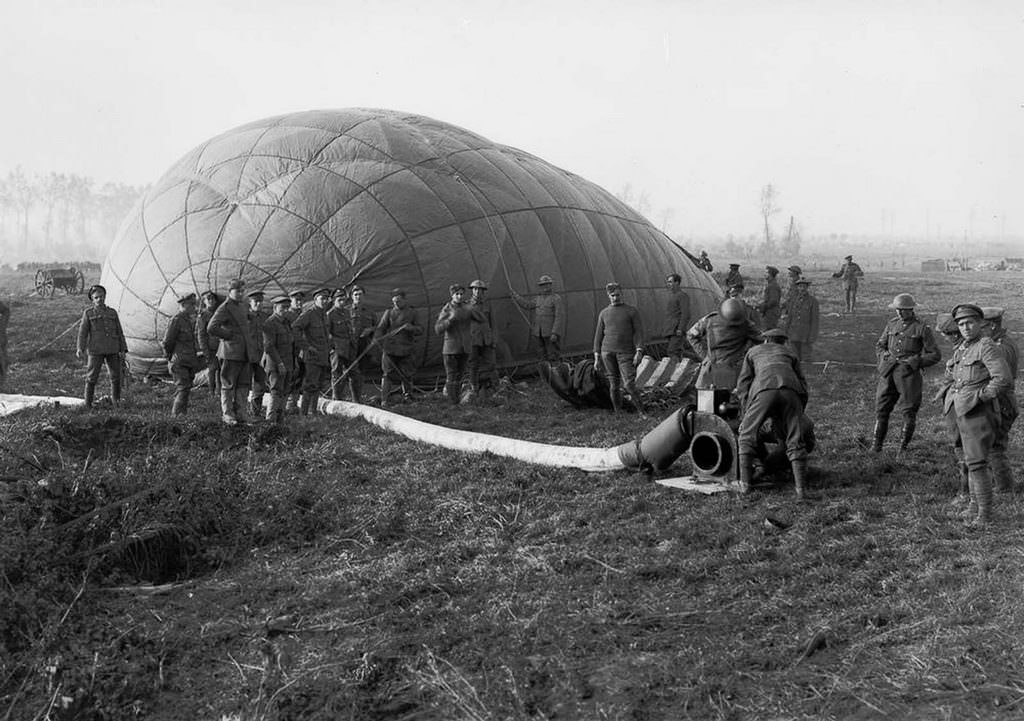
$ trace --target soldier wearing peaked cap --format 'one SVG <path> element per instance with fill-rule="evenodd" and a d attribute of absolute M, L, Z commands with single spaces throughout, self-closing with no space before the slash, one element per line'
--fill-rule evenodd
<path fill-rule="evenodd" d="M 728 288 L 737 285 L 744 285 L 744 279 L 739 270 L 741 264 L 734 263 L 729 264 L 729 270 L 723 281 L 724 288 Z"/>
<path fill-rule="evenodd" d="M 762 292 L 762 298 L 757 308 L 761 318 L 762 326 L 768 329 L 774 328 L 778 325 L 781 314 L 781 289 L 777 281 L 778 268 L 768 265 L 765 270 L 764 279 L 765 283 Z"/>
<path fill-rule="evenodd" d="M 469 358 L 472 351 L 472 325 L 474 321 L 479 322 L 482 318 L 476 308 L 465 300 L 465 289 L 461 284 L 455 283 L 449 286 L 450 300 L 442 307 L 435 325 L 435 332 L 443 336 L 442 352 L 446 376 L 444 394 L 455 405 L 460 404 L 462 385 L 467 376 Z"/>
<path fill-rule="evenodd" d="M 943 409 L 950 438 L 958 455 L 962 454 L 963 464 L 966 468 L 971 504 L 968 512 L 973 525 L 987 525 L 992 519 L 992 480 L 989 465 L 989 457 L 1001 423 L 998 399 L 1012 384 L 1012 377 L 1004 354 L 989 337 L 983 335 L 983 310 L 974 304 L 960 304 L 953 309 L 952 314 L 964 340 L 954 351 L 952 359 L 946 364 L 946 375 L 950 382 L 943 399 Z"/>
<path fill-rule="evenodd" d="M 289 381 L 291 385 L 286 402 L 285 414 L 294 414 L 299 412 L 298 402 L 302 394 L 302 386 L 305 373 L 305 364 L 300 355 L 297 341 L 294 345 L 293 371 L 289 374 Z M 290 307 L 286 310 L 285 315 L 290 324 L 294 324 L 303 311 L 306 295 L 303 290 L 294 290 L 289 293 Z"/>
<path fill-rule="evenodd" d="M 375 330 L 375 336 L 383 345 L 381 365 L 382 371 L 381 406 L 386 406 L 389 402 L 393 383 L 396 379 L 401 385 L 404 401 L 412 401 L 413 381 L 416 368 L 413 354 L 415 339 L 423 332 L 415 309 L 407 304 L 406 293 L 402 288 L 396 288 L 391 291 L 392 307 L 382 313 Z"/>
<path fill-rule="evenodd" d="M 787 336 L 781 329 L 770 329 L 761 334 L 764 343 L 751 347 L 745 354 L 736 384 L 736 393 L 743 410 L 738 436 L 740 481 L 741 491 L 749 491 L 753 476 L 753 459 L 757 450 L 759 429 L 769 418 L 776 432 L 785 437 L 786 453 L 792 467 L 797 497 L 802 499 L 805 487 L 807 450 L 804 437 L 803 416 L 808 397 L 808 391 L 799 360 L 786 344 Z"/>
<path fill-rule="evenodd" d="M 217 353 L 220 360 L 221 401 L 222 421 L 230 427 L 246 423 L 247 399 L 252 382 L 252 367 L 259 359 L 255 328 L 250 319 L 249 311 L 243 300 L 245 283 L 238 279 L 229 285 L 228 298 L 215 311 L 208 324 L 208 333 L 220 339 Z"/>
<path fill-rule="evenodd" d="M 645 413 L 644 402 L 635 384 L 636 367 L 643 355 L 644 332 L 642 320 L 638 309 L 623 302 L 620 285 L 613 282 L 605 285 L 610 304 L 600 312 L 595 330 L 593 345 L 595 368 L 602 368 L 609 383 L 613 412 L 622 411 L 623 388 L 641 415 Z"/>
<path fill-rule="evenodd" d="M 100 285 L 93 285 L 88 292 L 93 305 L 84 311 L 79 328 L 76 356 L 80 359 L 84 354 L 88 358 L 86 374 L 85 395 L 86 408 L 92 408 L 96 384 L 103 365 L 107 366 L 111 384 L 111 398 L 116 406 L 120 403 L 121 394 L 122 370 L 127 349 L 126 341 L 117 312 L 105 305 L 106 289 Z"/>
<path fill-rule="evenodd" d="M 248 397 L 249 411 L 253 418 L 261 418 L 263 414 L 263 399 L 267 389 L 267 379 L 265 371 L 261 362 L 263 354 L 263 325 L 269 315 L 263 307 L 264 291 L 256 289 L 247 293 L 250 322 L 253 326 L 257 349 L 257 359 L 252 365 L 252 383 Z"/>
<path fill-rule="evenodd" d="M 796 290 L 795 285 L 802 275 L 802 269 L 797 265 L 792 265 L 787 268 L 787 276 L 784 284 L 782 288 L 781 310 L 783 317 L 786 313 L 787 309 L 790 300 L 793 296 Z"/>
<path fill-rule="evenodd" d="M 299 400 L 298 407 L 300 415 L 307 415 L 316 411 L 320 394 L 328 387 L 330 380 L 330 354 L 331 340 L 326 313 L 331 293 L 328 288 L 319 288 L 312 293 L 314 300 L 312 306 L 305 308 L 299 317 L 293 322 L 292 327 L 295 343 L 299 349 L 299 355 L 305 366 L 305 373 L 302 384 L 302 393 Z"/>
<path fill-rule="evenodd" d="M 344 387 L 348 380 L 348 370 L 354 357 L 354 346 L 351 327 L 351 317 L 348 305 L 348 296 L 343 289 L 337 289 L 332 295 L 332 307 L 326 311 L 326 316 L 331 343 L 331 400 L 342 400 Z"/>
<path fill-rule="evenodd" d="M 214 313 L 223 300 L 221 296 L 212 290 L 207 290 L 202 293 L 203 306 L 196 316 L 195 331 L 197 352 L 200 360 L 207 368 L 207 383 L 214 398 L 219 398 L 221 390 L 220 385 L 220 360 L 217 355 L 220 340 L 215 336 L 211 336 L 208 332 L 208 325 Z"/>
<path fill-rule="evenodd" d="M 552 362 L 559 361 L 561 341 L 565 334 L 566 320 L 564 305 L 561 296 L 553 291 L 553 279 L 548 275 L 542 275 L 538 281 L 539 293 L 531 298 L 525 298 L 512 289 L 511 293 L 512 299 L 521 309 L 534 311 L 530 333 L 532 338 L 537 343 L 540 359 Z"/>
<path fill-rule="evenodd" d="M 196 373 L 203 365 L 197 353 L 195 328 L 196 322 L 196 305 L 197 299 L 195 293 L 190 293 L 177 299 L 180 310 L 172 319 L 165 332 L 162 343 L 170 374 L 175 383 L 175 393 L 171 411 L 173 416 L 182 416 L 187 413 L 189 398 Z"/>
<path fill-rule="evenodd" d="M 810 293 L 810 280 L 800 279 L 795 282 L 795 289 L 786 304 L 779 326 L 789 335 L 789 344 L 801 362 L 809 363 L 813 361 L 813 345 L 819 335 L 820 319 L 819 301 Z"/>
<path fill-rule="evenodd" d="M 915 315 L 916 301 L 910 293 L 899 293 L 887 307 L 898 314 L 888 322 L 876 342 L 877 369 L 878 375 L 876 390 L 876 418 L 872 451 L 881 452 L 888 431 L 890 415 L 897 406 L 903 416 L 903 425 L 900 449 L 906 450 L 916 430 L 916 418 L 922 402 L 923 380 L 921 370 L 937 363 L 941 356 L 930 327 Z"/>
<path fill-rule="evenodd" d="M 365 290 L 362 286 L 353 285 L 350 290 L 351 305 L 349 309 L 353 342 L 354 359 L 349 371 L 349 387 L 353 402 L 362 403 L 361 391 L 364 371 L 373 367 L 373 359 L 369 357 L 370 348 L 377 321 L 375 314 L 364 302 Z"/>
<path fill-rule="evenodd" d="M 667 294 L 664 301 L 664 313 L 661 330 L 661 336 L 667 341 L 666 355 L 677 362 L 681 361 L 684 355 L 692 357 L 693 353 L 689 348 L 686 339 L 686 332 L 690 325 L 690 303 L 689 296 L 681 289 L 682 276 L 676 272 L 667 275 L 666 280 Z"/>
<path fill-rule="evenodd" d="M 281 295 L 272 299 L 273 314 L 263 323 L 262 331 L 263 341 L 263 352 L 261 363 L 266 376 L 270 399 L 266 413 L 266 419 L 278 423 L 284 420 L 286 400 L 290 386 L 290 375 L 294 367 L 294 345 L 291 324 L 287 316 L 290 300 L 289 296 Z"/>
<path fill-rule="evenodd" d="M 997 490 L 1004 491 L 1013 491 L 1015 486 L 1012 469 L 1007 459 L 1006 453 L 1008 448 L 1010 431 L 1019 413 L 1015 392 L 1015 384 L 1019 368 L 1019 352 L 1016 343 L 1003 326 L 1002 322 L 1004 309 L 996 307 L 982 307 L 984 323 L 983 331 L 1002 352 L 1006 360 L 1011 379 L 1010 387 L 1006 389 L 999 395 L 1000 425 L 989 456 L 989 463 Z"/>
<path fill-rule="evenodd" d="M 853 261 L 852 255 L 848 255 L 844 258 L 844 262 L 839 270 L 832 274 L 832 277 L 841 280 L 845 296 L 845 311 L 851 313 L 855 310 L 857 292 L 859 283 L 859 279 L 863 277 L 864 273 L 859 265 Z"/>

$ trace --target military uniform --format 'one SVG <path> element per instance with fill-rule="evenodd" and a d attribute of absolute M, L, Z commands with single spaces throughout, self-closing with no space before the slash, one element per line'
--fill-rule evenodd
<path fill-rule="evenodd" d="M 752 476 L 752 462 L 758 446 L 758 434 L 762 426 L 770 417 L 776 435 L 784 435 L 786 452 L 792 466 L 798 497 L 803 495 L 807 451 L 802 420 L 808 397 L 807 385 L 801 369 L 800 361 L 792 350 L 781 343 L 769 342 L 750 348 L 745 354 L 737 381 L 737 394 L 741 402 L 743 411 L 738 434 L 738 443 L 740 458 L 741 483 L 748 489 Z"/>
<path fill-rule="evenodd" d="M 496 383 L 496 359 L 495 336 L 491 305 L 489 301 L 471 298 L 469 302 L 475 313 L 470 329 L 471 347 L 468 366 L 471 391 L 474 396 L 480 395 Z"/>
<path fill-rule="evenodd" d="M 287 315 L 274 313 L 262 325 L 263 346 L 262 365 L 267 377 L 267 383 L 271 398 L 266 414 L 266 419 L 278 422 L 283 421 L 285 405 L 290 386 L 290 376 L 294 368 L 294 346 L 292 330 Z"/>
<path fill-rule="evenodd" d="M 252 366 L 252 383 L 249 396 L 250 412 L 255 417 L 261 416 L 263 412 L 263 398 L 267 390 L 267 377 L 261 362 L 263 354 L 263 337 L 262 328 L 269 315 L 264 309 L 253 310 L 250 308 L 249 314 L 257 346 L 257 360 Z"/>
<path fill-rule="evenodd" d="M 175 395 L 172 406 L 172 415 L 179 416 L 187 413 L 190 394 L 196 373 L 203 365 L 198 356 L 195 330 L 196 316 L 193 309 L 184 309 L 173 317 L 165 332 L 162 345 L 171 375 L 175 383 Z"/>
<path fill-rule="evenodd" d="M 127 353 L 127 345 L 117 312 L 105 305 L 89 307 L 84 312 L 80 323 L 77 346 L 79 355 L 87 352 L 88 358 L 85 389 L 85 403 L 87 407 L 92 407 L 96 384 L 103 365 L 106 364 L 111 384 L 111 397 L 116 406 L 120 401 L 122 377 L 121 378 L 123 356 Z"/>
<path fill-rule="evenodd" d="M 444 393 L 452 403 L 456 404 L 460 402 L 462 383 L 465 378 L 470 354 L 472 350 L 472 339 L 471 335 L 472 323 L 476 316 L 474 308 L 467 302 L 456 303 L 453 299 L 442 307 L 435 325 L 435 332 L 443 336 L 442 353 L 446 376 Z"/>
<path fill-rule="evenodd" d="M 351 315 L 347 305 L 335 306 L 326 311 L 326 318 L 332 347 L 331 362 L 331 396 L 333 400 L 341 400 L 343 396 L 343 387 L 348 379 L 348 370 L 354 356 L 354 347 L 351 324 Z"/>
<path fill-rule="evenodd" d="M 1002 351 L 1010 373 L 1011 382 L 1008 388 L 1004 389 L 997 398 L 1000 414 L 1000 422 L 989 458 L 997 489 L 1008 492 L 1014 489 L 1013 473 L 1006 456 L 1010 432 L 1019 412 L 1015 391 L 1015 384 L 1019 368 L 1019 352 L 1016 344 L 1001 326 L 994 329 L 990 336 L 993 343 Z"/>
<path fill-rule="evenodd" d="M 873 450 L 880 451 L 888 430 L 890 413 L 898 406 L 904 420 L 901 443 L 901 448 L 906 448 L 912 440 L 916 426 L 916 417 L 922 402 L 922 378 L 921 369 L 935 364 L 940 360 L 941 354 L 935 342 L 931 328 L 921 321 L 914 314 L 905 320 L 898 316 L 889 321 L 876 342 L 876 348 L 878 379 L 876 389 L 876 418 Z"/>
<path fill-rule="evenodd" d="M 862 270 L 858 264 L 852 261 L 852 257 L 848 256 L 838 272 L 833 273 L 833 277 L 841 279 L 842 284 L 845 296 L 845 308 L 847 312 L 853 312 L 856 302 L 856 297 L 860 278 L 864 275 Z"/>
<path fill-rule="evenodd" d="M 687 336 L 692 348 L 701 356 L 702 361 L 696 382 L 696 388 L 701 389 L 715 388 L 722 389 L 731 389 L 735 387 L 741 365 L 748 348 L 760 341 L 760 336 L 756 328 L 747 317 L 736 323 L 731 323 L 716 312 L 707 315 L 699 320 L 689 329 Z"/>
<path fill-rule="evenodd" d="M 739 270 L 739 265 L 730 265 L 730 269 L 724 279 L 723 284 L 726 289 L 739 285 L 744 285 L 744 279 Z"/>
<path fill-rule="evenodd" d="M 305 364 L 300 355 L 298 340 L 296 337 L 294 347 L 293 370 L 290 374 L 289 381 L 290 385 L 288 397 L 286 403 L 286 413 L 298 413 L 298 402 L 301 396 L 305 374 Z M 294 304 L 285 311 L 285 316 L 292 327 L 304 309 Z M 296 291 L 289 295 L 295 301 L 301 302 L 305 295 L 302 291 Z"/>
<path fill-rule="evenodd" d="M 228 297 L 215 311 L 208 325 L 208 333 L 220 339 L 217 354 L 220 360 L 220 373 L 222 418 L 229 426 L 244 422 L 247 399 L 252 380 L 252 367 L 260 358 L 253 325 L 250 321 L 247 303 Z"/>
<path fill-rule="evenodd" d="M 1012 377 L 1003 351 L 989 337 L 979 336 L 971 340 L 966 339 L 955 350 L 952 358 L 946 365 L 946 375 L 950 382 L 943 399 L 943 409 L 950 438 L 955 448 L 961 449 L 968 476 L 971 498 L 978 511 L 976 522 L 983 524 L 988 522 L 991 516 L 992 488 L 988 459 L 1001 423 L 998 399 L 1012 384 Z M 983 315 L 975 306 L 958 306 L 953 312 L 957 321 L 976 310 L 979 323 Z"/>
<path fill-rule="evenodd" d="M 776 279 L 774 277 L 766 279 L 762 294 L 762 299 L 757 309 L 765 329 L 772 329 L 778 327 L 781 314 L 781 289 Z"/>
<path fill-rule="evenodd" d="M 357 306 L 353 304 L 349 308 L 354 357 L 349 373 L 349 384 L 353 402 L 362 403 L 361 391 L 364 375 L 364 370 L 368 368 L 371 361 L 369 351 L 370 345 L 377 321 L 374 313 L 365 306 L 361 304 Z"/>
<path fill-rule="evenodd" d="M 813 359 L 813 344 L 819 335 L 820 321 L 820 314 L 819 301 L 809 293 L 803 294 L 795 292 L 790 298 L 784 309 L 784 313 L 780 321 L 780 327 L 788 336 L 788 341 L 799 359 L 803 362 L 810 363 Z"/>
<path fill-rule="evenodd" d="M 666 339 L 667 343 L 666 355 L 677 361 L 681 360 L 686 350 L 686 332 L 690 324 L 690 305 L 688 295 L 680 289 L 668 291 L 664 306 L 664 320 L 661 331 L 662 337 Z"/>
<path fill-rule="evenodd" d="M 314 304 L 306 308 L 293 323 L 292 327 L 295 343 L 299 349 L 299 356 L 305 367 L 305 375 L 302 386 L 302 395 L 299 401 L 299 410 L 302 415 L 306 415 L 315 410 L 319 395 L 328 385 L 330 377 L 330 358 L 331 338 L 325 311 Z"/>
<path fill-rule="evenodd" d="M 512 299 L 521 308 L 533 311 L 533 318 L 530 331 L 531 337 L 539 343 L 540 360 L 555 361 L 560 360 L 560 345 L 565 333 L 566 321 L 563 299 L 556 293 L 544 293 L 526 299 L 513 291 Z"/>
<path fill-rule="evenodd" d="M 195 327 L 196 345 L 201 360 L 205 362 L 207 370 L 208 386 L 214 397 L 220 396 L 220 361 L 217 353 L 219 346 L 219 339 L 215 336 L 211 336 L 208 332 L 208 326 L 215 310 L 211 310 L 204 307 L 197 314 Z"/>
<path fill-rule="evenodd" d="M 374 334 L 382 341 L 382 377 L 381 406 L 387 405 L 390 394 L 393 380 L 397 379 L 401 385 L 403 393 L 407 400 L 411 398 L 413 388 L 412 383 L 415 367 L 413 353 L 415 337 L 422 333 L 422 328 L 418 323 L 416 310 L 408 306 L 400 309 L 392 307 L 382 313 Z"/>

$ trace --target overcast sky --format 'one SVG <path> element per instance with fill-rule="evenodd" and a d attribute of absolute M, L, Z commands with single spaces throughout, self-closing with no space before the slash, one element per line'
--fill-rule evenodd
<path fill-rule="evenodd" d="M 0 9 L 0 175 L 19 164 L 28 172 L 62 171 L 135 184 L 153 183 L 188 149 L 233 127 L 267 116 L 316 108 L 378 107 L 418 113 L 467 128 L 494 141 L 523 149 L 619 193 L 628 185 L 649 198 L 649 218 L 678 238 L 759 231 L 759 189 L 771 182 L 779 192 L 779 231 L 793 214 L 807 233 L 891 233 L 898 235 L 1024 235 L 1024 3 L 998 0 L 908 0 L 901 2 L 619 0 L 615 2 L 424 0 L 166 0 L 9 0 Z"/>

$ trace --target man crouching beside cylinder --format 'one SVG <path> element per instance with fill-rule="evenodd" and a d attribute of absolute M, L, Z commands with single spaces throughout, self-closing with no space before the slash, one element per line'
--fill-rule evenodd
<path fill-rule="evenodd" d="M 737 383 L 736 394 L 740 401 L 743 412 L 738 434 L 740 488 L 743 493 L 750 490 L 753 473 L 753 460 L 757 449 L 758 431 L 766 420 L 771 419 L 775 428 L 782 430 L 785 437 L 786 454 L 791 463 L 797 498 L 804 498 L 807 453 L 801 424 L 804 408 L 808 399 L 807 385 L 801 369 L 800 360 L 786 344 L 787 336 L 782 330 L 770 329 L 763 332 L 764 343 L 750 348 L 744 358 Z"/>

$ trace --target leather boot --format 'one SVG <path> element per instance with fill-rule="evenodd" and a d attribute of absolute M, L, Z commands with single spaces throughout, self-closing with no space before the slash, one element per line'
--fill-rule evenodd
<path fill-rule="evenodd" d="M 646 416 L 646 407 L 640 394 L 635 385 L 632 382 L 626 389 L 632 402 L 641 416 Z"/>
<path fill-rule="evenodd" d="M 872 448 L 872 451 L 877 453 L 881 451 L 888 431 L 889 419 L 887 418 L 877 418 L 874 428 L 874 436 Z"/>
<path fill-rule="evenodd" d="M 386 407 L 389 403 L 392 386 L 390 379 L 385 376 L 381 382 L 381 388 L 380 403 L 381 407 Z"/>
<path fill-rule="evenodd" d="M 271 422 L 276 422 L 276 418 L 278 407 L 280 400 L 278 396 L 272 394 L 266 408 L 265 420 Z"/>
<path fill-rule="evenodd" d="M 254 420 L 263 417 L 263 395 L 249 397 L 249 414 Z"/>
<path fill-rule="evenodd" d="M 752 490 L 753 476 L 753 454 L 741 453 L 739 456 L 739 491 L 744 494 L 748 493 Z"/>
<path fill-rule="evenodd" d="M 610 394 L 612 403 L 613 413 L 620 413 L 622 409 L 622 395 L 620 389 L 613 389 Z"/>
<path fill-rule="evenodd" d="M 93 407 L 95 392 L 95 383 L 86 383 L 84 394 L 85 405 L 87 409 L 91 409 Z"/>
<path fill-rule="evenodd" d="M 993 449 L 989 455 L 989 467 L 994 483 L 995 489 L 1000 492 L 1005 492 L 1009 493 L 1014 491 L 1014 479 L 1004 450 L 997 450 Z"/>
<path fill-rule="evenodd" d="M 235 390 L 225 390 L 222 388 L 220 395 L 222 414 L 222 419 L 223 423 L 230 426 L 234 426 L 238 425 L 238 420 L 235 409 L 234 394 Z"/>
<path fill-rule="evenodd" d="M 174 400 L 172 406 L 172 416 L 183 416 L 187 415 L 188 397 L 187 393 L 180 392 L 175 394 Z"/>
<path fill-rule="evenodd" d="M 901 451 L 907 449 L 913 437 L 916 426 L 916 417 L 906 417 L 902 431 L 900 447 Z"/>
<path fill-rule="evenodd" d="M 805 458 L 798 460 L 792 460 L 791 465 L 794 481 L 796 497 L 801 500 L 805 498 L 805 494 L 807 470 L 807 463 Z"/>
<path fill-rule="evenodd" d="M 236 388 L 233 395 L 235 416 L 239 424 L 246 424 L 248 421 L 248 413 L 247 415 L 249 388 Z"/>
<path fill-rule="evenodd" d="M 112 402 L 115 407 L 120 405 L 121 399 L 122 378 L 119 376 L 111 379 Z"/>
<path fill-rule="evenodd" d="M 990 471 L 986 468 L 969 472 L 969 483 L 977 504 L 977 513 L 970 525 L 979 526 L 986 526 L 992 522 L 992 484 Z"/>
<path fill-rule="evenodd" d="M 299 397 L 297 406 L 298 408 L 298 414 L 301 416 L 306 416 L 309 414 L 308 401 L 308 394 L 302 393 Z"/>
<path fill-rule="evenodd" d="M 361 382 L 356 382 L 355 380 L 349 379 L 349 387 L 353 403 L 362 403 Z"/>

